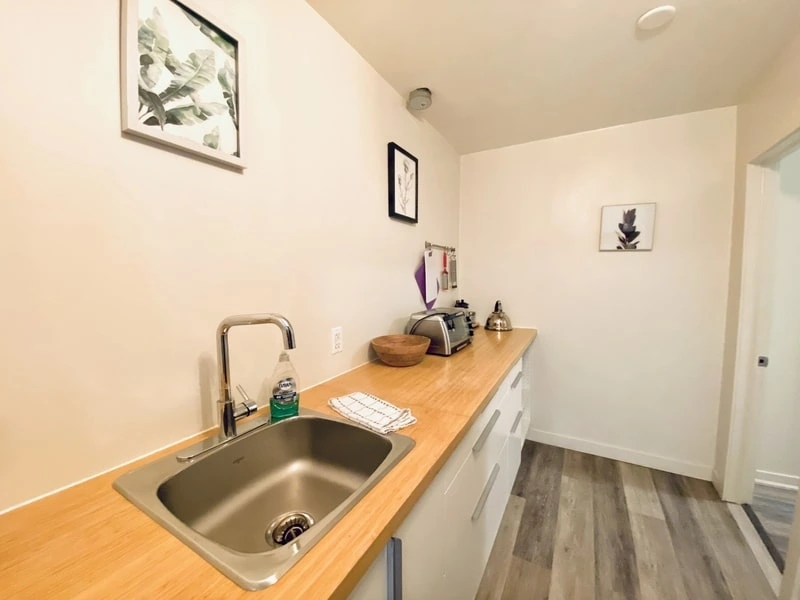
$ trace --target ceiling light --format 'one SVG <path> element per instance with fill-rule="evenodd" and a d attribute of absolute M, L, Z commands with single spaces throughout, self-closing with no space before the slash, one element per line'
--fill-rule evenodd
<path fill-rule="evenodd" d="M 670 23 L 674 19 L 676 12 L 676 7 L 672 5 L 663 5 L 647 11 L 637 19 L 637 26 L 640 30 L 649 31 L 664 27 Z"/>

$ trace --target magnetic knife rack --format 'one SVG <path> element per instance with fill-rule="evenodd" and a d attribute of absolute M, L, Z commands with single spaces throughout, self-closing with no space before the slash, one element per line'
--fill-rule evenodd
<path fill-rule="evenodd" d="M 451 246 L 446 246 L 437 244 L 433 244 L 425 240 L 425 250 L 436 249 L 441 250 L 448 253 L 452 253 L 456 251 L 456 248 Z"/>

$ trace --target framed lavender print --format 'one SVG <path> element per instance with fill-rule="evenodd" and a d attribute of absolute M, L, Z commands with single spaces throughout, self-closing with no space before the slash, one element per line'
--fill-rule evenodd
<path fill-rule="evenodd" d="M 621 251 L 652 250 L 653 243 L 656 203 L 647 203 L 643 204 L 602 206 L 601 213 L 600 251 Z"/>
<path fill-rule="evenodd" d="M 240 132 L 240 64 L 241 44 L 229 28 L 225 28 L 185 0 L 121 0 L 121 55 L 122 129 L 124 133 L 240 169 L 245 167 L 242 158 Z"/>
<path fill-rule="evenodd" d="M 412 223 L 418 223 L 418 159 L 392 141 L 388 145 L 388 183 L 389 217 Z"/>

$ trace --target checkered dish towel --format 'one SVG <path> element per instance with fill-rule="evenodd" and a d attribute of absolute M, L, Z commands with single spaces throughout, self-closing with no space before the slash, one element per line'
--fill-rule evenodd
<path fill-rule="evenodd" d="M 342 416 L 381 434 L 387 434 L 416 423 L 416 419 L 409 409 L 401 409 L 377 397 L 361 392 L 354 392 L 348 395 L 329 399 L 328 404 Z"/>

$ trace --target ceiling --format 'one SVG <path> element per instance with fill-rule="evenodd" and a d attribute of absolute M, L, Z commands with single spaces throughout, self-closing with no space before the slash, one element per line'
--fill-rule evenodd
<path fill-rule="evenodd" d="M 634 22 L 642 13 L 660 4 L 656 0 L 345 0 L 307 0 L 403 97 L 417 87 L 430 87 L 434 95 L 432 107 L 421 114 L 462 153 L 471 152 L 631 122 L 734 104 L 800 27 L 800 0 L 673 0 L 678 10 L 674 23 L 654 35 L 637 33 Z"/>

